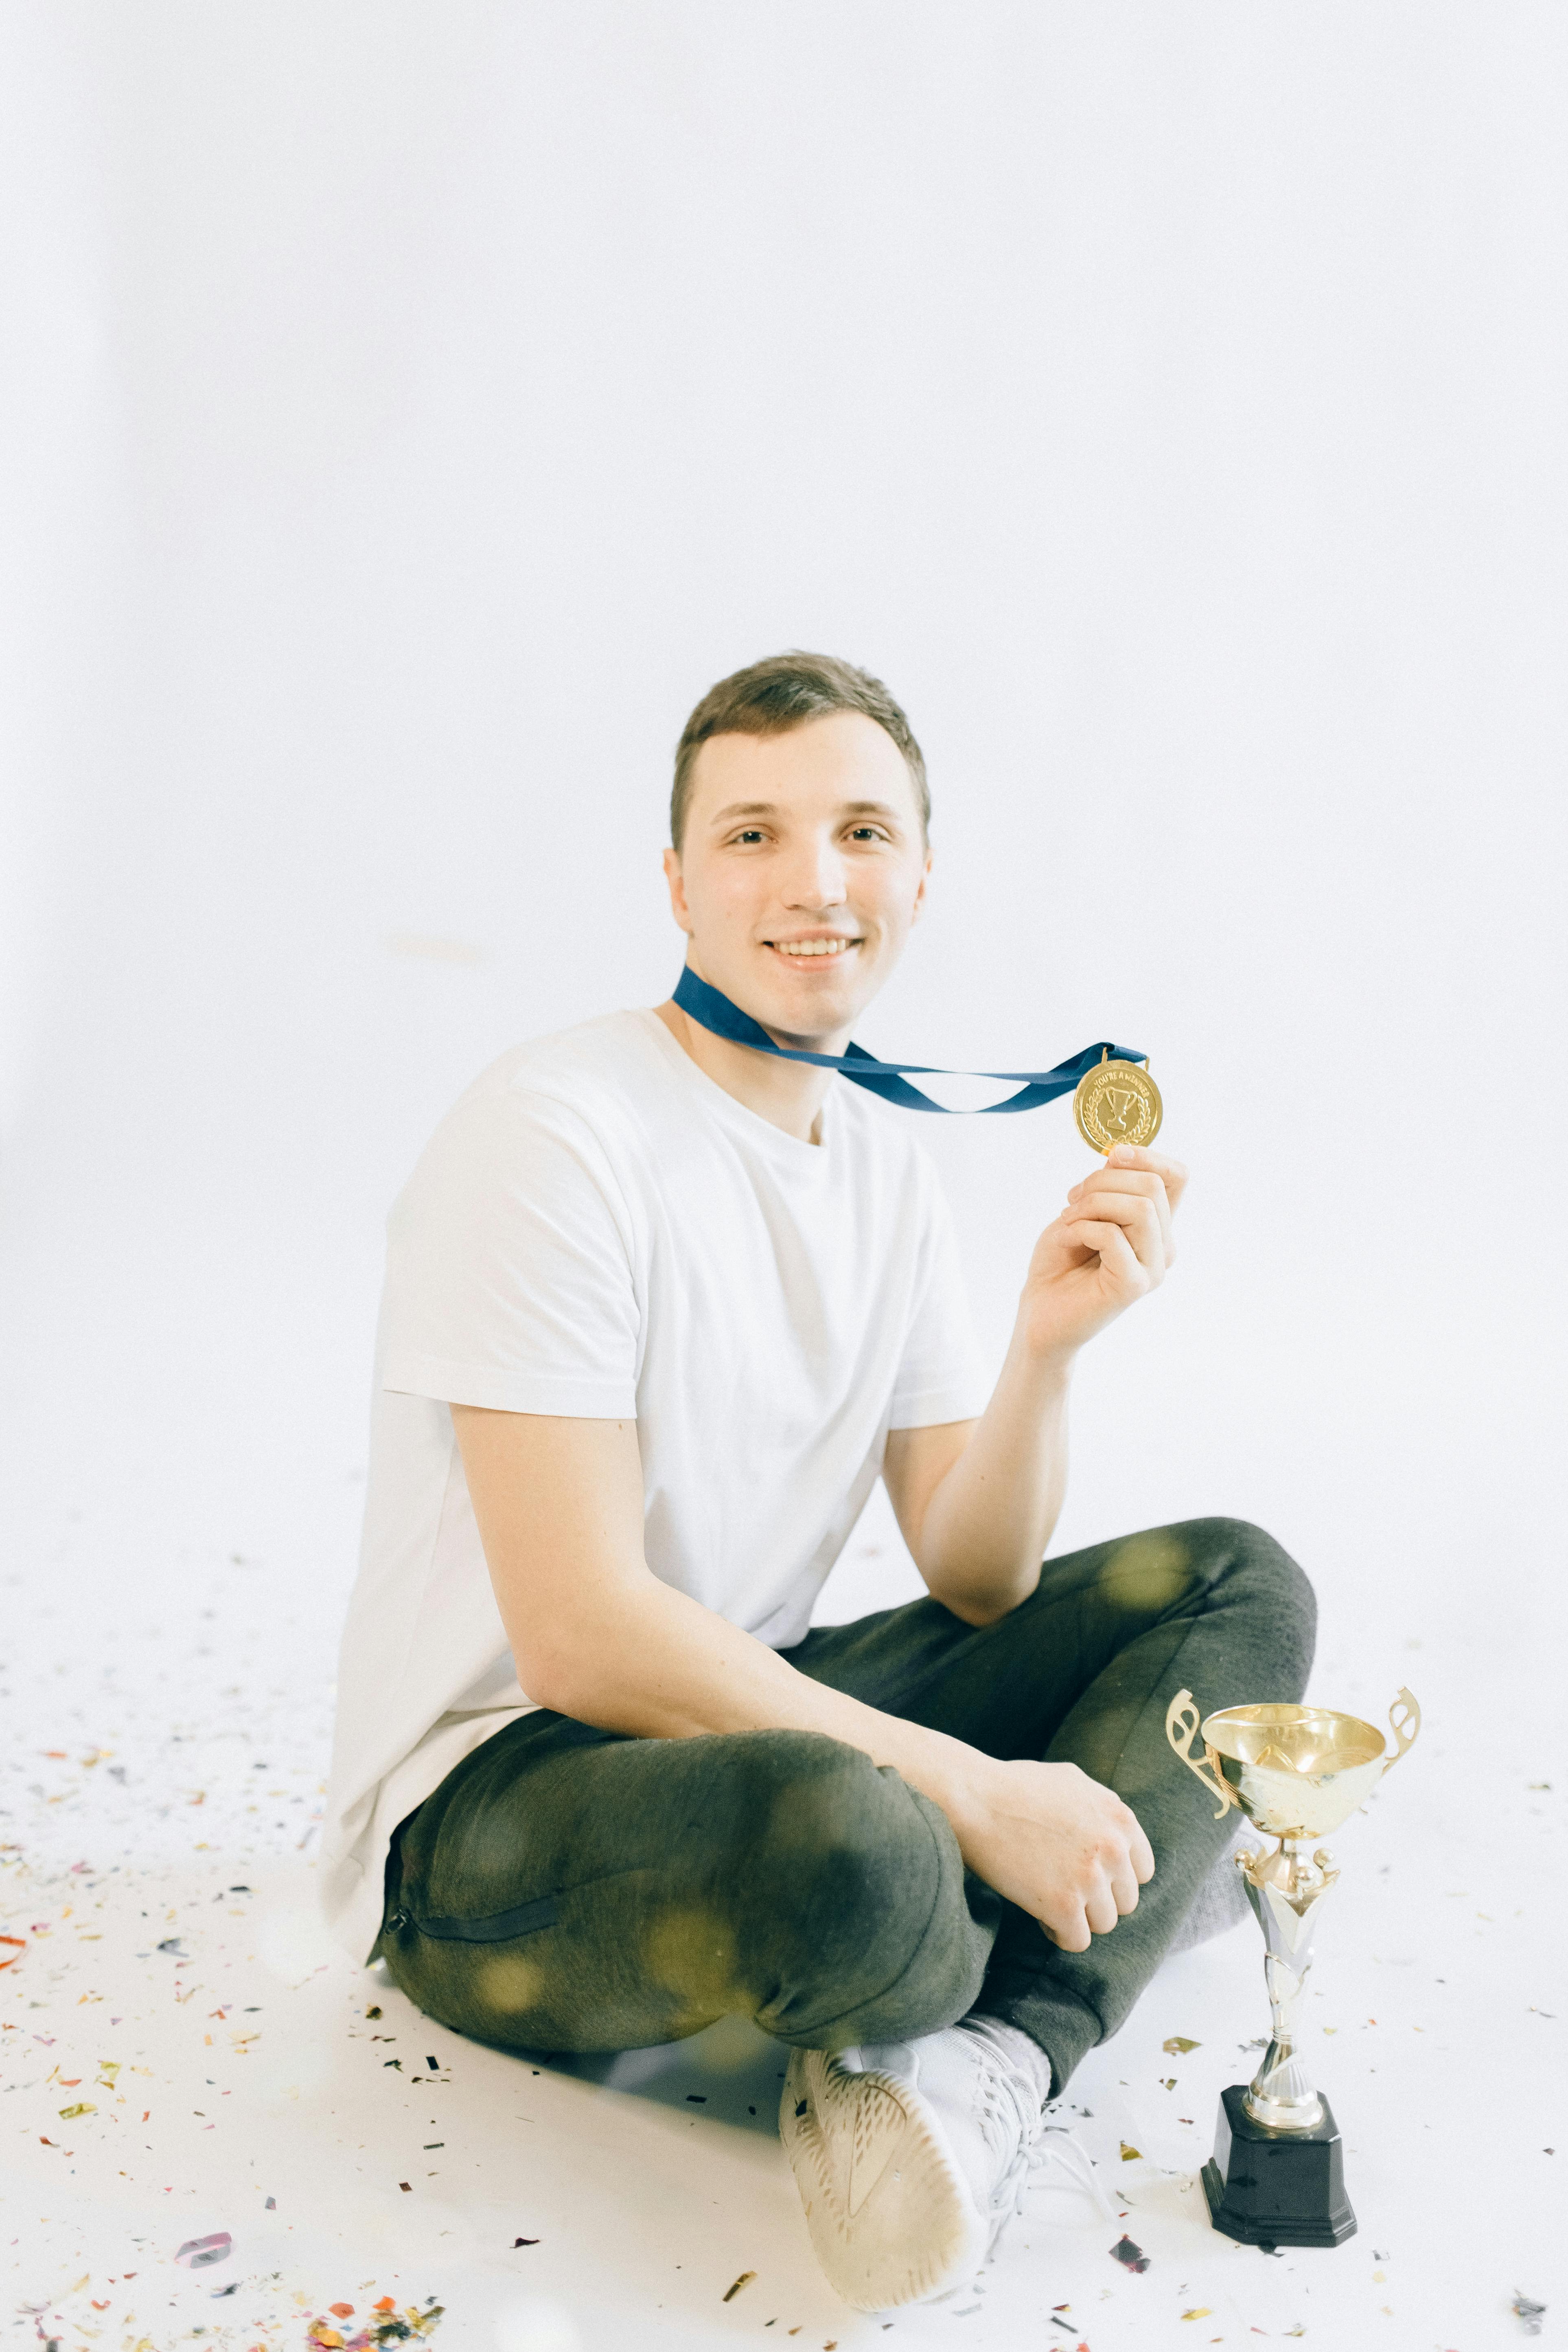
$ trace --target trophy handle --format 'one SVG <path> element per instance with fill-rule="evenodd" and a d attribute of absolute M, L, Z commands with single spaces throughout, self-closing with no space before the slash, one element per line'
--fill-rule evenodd
<path fill-rule="evenodd" d="M 1183 1689 L 1171 1703 L 1166 1717 L 1166 1735 L 1173 1750 L 1211 1792 L 1221 1799 L 1214 1818 L 1221 1819 L 1232 1805 L 1239 1807 L 1239 1801 L 1215 1768 L 1208 1749 L 1201 1759 L 1194 1759 L 1190 1748 L 1201 1725 L 1200 1712 L 1190 1690 Z"/>
<path fill-rule="evenodd" d="M 1399 1761 L 1414 1744 L 1420 1731 L 1422 1719 L 1419 1704 L 1408 1688 L 1402 1686 L 1390 1711 L 1390 1726 L 1395 1744 L 1395 1752 L 1385 1761 L 1384 1772 Z"/>

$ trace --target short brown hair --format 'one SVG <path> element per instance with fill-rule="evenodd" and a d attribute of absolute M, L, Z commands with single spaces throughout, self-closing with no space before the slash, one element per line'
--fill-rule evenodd
<path fill-rule="evenodd" d="M 681 847 L 695 760 L 701 745 L 714 736 L 736 732 L 761 736 L 786 732 L 820 716 L 839 710 L 858 711 L 883 728 L 901 752 L 914 783 L 923 833 L 929 833 L 931 800 L 923 757 L 904 712 L 883 684 L 869 673 L 837 657 L 795 650 L 762 659 L 720 681 L 700 700 L 687 721 L 677 748 L 670 805 L 670 836 L 677 852 Z"/>

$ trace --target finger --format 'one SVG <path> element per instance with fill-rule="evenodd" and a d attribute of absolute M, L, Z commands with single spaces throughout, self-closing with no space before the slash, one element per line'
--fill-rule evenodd
<path fill-rule="evenodd" d="M 1166 1266 L 1164 1242 L 1160 1223 L 1152 1202 L 1138 1195 L 1097 1195 L 1064 1210 L 1061 1223 L 1069 1238 L 1079 1240 L 1089 1226 L 1113 1225 L 1124 1233 L 1131 1249 L 1153 1283 L 1162 1279 Z"/>
<path fill-rule="evenodd" d="M 1099 1213 L 1101 1204 L 1114 1198 L 1144 1198 L 1151 1205 L 1159 1222 L 1167 1265 L 1174 1256 L 1172 1230 L 1172 1210 L 1163 1179 L 1150 1173 L 1126 1170 L 1099 1171 L 1074 1186 L 1067 1195 L 1069 1208 L 1075 1204 Z"/>
<path fill-rule="evenodd" d="M 1160 1220 L 1153 1202 L 1142 1195 L 1116 1192 L 1098 1192 L 1067 1203 L 1062 1210 L 1060 1222 L 1070 1229 L 1078 1220 L 1087 1218 L 1115 1223 L 1131 1234 L 1138 1232 L 1159 1235 Z"/>
<path fill-rule="evenodd" d="M 1119 1916 L 1127 1916 L 1136 1908 L 1139 1898 L 1138 1882 L 1129 1864 L 1111 1874 L 1110 1885 Z"/>
<path fill-rule="evenodd" d="M 1140 1884 L 1147 1885 L 1155 1874 L 1155 1860 L 1148 1839 L 1141 1826 L 1135 1826 L 1135 1832 L 1130 1841 L 1129 1856 L 1135 1875 Z"/>
<path fill-rule="evenodd" d="M 1119 1141 L 1106 1157 L 1110 1164 L 1151 1171 L 1166 1179 L 1173 1178 L 1183 1183 L 1190 1173 L 1185 1164 L 1170 1156 L 1155 1152 L 1146 1147 Z"/>
<path fill-rule="evenodd" d="M 1108 1887 L 1092 1895 L 1085 1904 L 1085 1916 L 1089 1927 L 1093 1933 L 1102 1935 L 1110 1933 L 1116 1926 L 1121 1916 L 1114 1896 Z"/>
<path fill-rule="evenodd" d="M 1122 1287 L 1139 1297 L 1153 1286 L 1149 1271 L 1140 1261 L 1120 1223 L 1082 1218 L 1066 1228 L 1067 1236 L 1072 1243 L 1099 1255 L 1102 1267 Z"/>
<path fill-rule="evenodd" d="M 1062 1216 L 1114 1216 L 1121 1226 L 1130 1223 L 1122 1205 L 1141 1201 L 1159 1226 L 1159 1243 L 1167 1266 L 1176 1254 L 1171 1235 L 1171 1203 L 1159 1176 L 1142 1176 L 1133 1169 L 1124 1169 L 1106 1176 L 1089 1176 L 1071 1189 Z"/>
<path fill-rule="evenodd" d="M 1069 1189 L 1068 1199 L 1076 1199 L 1085 1192 L 1099 1189 L 1139 1192 L 1152 1198 L 1164 1191 L 1163 1179 L 1156 1173 L 1108 1163 L 1082 1178 Z"/>
<path fill-rule="evenodd" d="M 1070 1909 L 1064 1906 L 1056 1911 L 1054 1919 L 1041 1918 L 1040 1923 L 1044 1933 L 1058 1948 L 1071 1952 L 1084 1952 L 1090 1948 L 1091 1937 L 1082 1906 Z"/>
<path fill-rule="evenodd" d="M 1118 1143 L 1109 1156 L 1109 1163 L 1122 1167 L 1146 1170 L 1160 1175 L 1164 1182 L 1173 1210 L 1177 1205 L 1189 1180 L 1189 1171 L 1185 1164 L 1169 1156 L 1155 1153 L 1143 1147 Z"/>

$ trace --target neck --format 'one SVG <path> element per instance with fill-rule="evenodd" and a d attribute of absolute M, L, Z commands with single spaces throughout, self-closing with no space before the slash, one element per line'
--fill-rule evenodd
<path fill-rule="evenodd" d="M 777 1059 L 717 1035 L 692 1020 L 677 1005 L 668 1001 L 654 1010 L 678 1044 L 703 1073 L 748 1109 L 801 1141 L 819 1142 L 819 1113 L 835 1074 L 808 1065 Z M 776 1044 L 827 1054 L 841 1054 L 848 1044 L 848 1031 L 820 1038 L 800 1038 L 767 1030 Z"/>

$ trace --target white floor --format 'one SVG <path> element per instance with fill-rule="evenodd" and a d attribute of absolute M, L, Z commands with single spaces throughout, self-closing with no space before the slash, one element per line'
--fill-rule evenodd
<path fill-rule="evenodd" d="M 376 1974 L 358 1973 L 324 1941 L 313 1911 L 313 1849 L 330 1718 L 329 1649 L 358 1490 L 308 1494 L 271 1559 L 160 1530 L 155 1488 L 130 1444 L 77 1501 L 24 1511 L 8 1561 L 4 1872 L 0 1990 L 5 2252 L 15 2341 L 132 2347 L 303 2346 L 309 2323 L 342 2302 L 350 2335 L 378 2299 L 439 2307 L 441 2351 L 595 2352 L 772 2336 L 809 2347 L 927 2344 L 1183 2347 L 1303 2336 L 1321 2345 L 1471 2351 L 1523 2339 L 1512 2296 L 1562 2305 L 1563 1968 L 1550 1906 L 1560 1790 L 1548 1790 L 1544 1720 L 1415 1633 L 1398 1671 L 1421 1688 L 1428 1729 L 1410 1762 L 1337 1841 L 1344 1879 L 1320 1937 L 1313 2053 L 1343 2127 L 1360 2233 L 1339 2252 L 1264 2256 L 1212 2232 L 1197 2182 L 1221 2086 L 1251 2070 L 1244 2046 L 1266 2021 L 1253 1923 L 1165 1968 L 1125 2033 L 1086 2063 L 1073 2086 L 1084 2135 L 1150 2267 L 1133 2275 L 1110 2257 L 1116 2230 L 1079 2226 L 1039 2195 L 973 2288 L 938 2308 L 877 2320 L 847 2312 L 816 2273 L 773 2120 L 783 2056 L 747 2028 L 569 2072 L 540 2071 L 427 2024 Z M 836 1613 L 852 1613 L 896 1587 L 901 1565 L 868 1538 L 841 1572 Z M 1321 1661 L 1317 1685 L 1370 1713 L 1386 1697 L 1352 1654 L 1345 1628 Z M 233 2252 L 205 2270 L 177 2265 L 180 2245 L 226 2231 Z"/>
<path fill-rule="evenodd" d="M 4 12 L 0 164 L 17 183 L 5 317 L 25 363 L 5 377 L 7 824 L 0 894 L 0 2320 L 16 2346 L 296 2347 L 331 2305 L 439 2307 L 438 2352 L 629 2352 L 719 2342 L 1177 2347 L 1295 2336 L 1325 2352 L 1472 2352 L 1526 2341 L 1516 2290 L 1564 2332 L 1563 1632 L 1561 992 L 1562 8 L 534 6 L 215 7 L 142 4 Z M 1426 1712 L 1419 1748 L 1342 1835 L 1310 2004 L 1361 2230 L 1342 2250 L 1270 2259 L 1213 2234 L 1194 2178 L 1266 2015 L 1254 1926 L 1171 1967 L 1072 2088 L 1146 2273 L 1041 2213 L 1014 2230 L 973 2294 L 885 2323 L 846 2312 L 818 2278 L 770 2116 L 780 2061 L 753 2039 L 716 2034 L 595 2080 L 459 2044 L 321 1945 L 311 1881 L 336 1635 L 352 1567 L 383 1218 L 437 1118 L 505 1045 L 667 991 L 681 951 L 658 879 L 668 750 L 689 703 L 724 668 L 790 643 L 864 657 L 908 698 L 937 782 L 937 885 L 914 951 L 859 1035 L 941 1064 L 1034 1066 L 1100 1035 L 1144 1042 L 1193 1182 L 1175 1278 L 1084 1358 L 1063 1546 L 1205 1510 L 1261 1518 L 1311 1570 L 1323 1603 L 1315 1695 L 1379 1718 L 1406 1680 Z M 999 1362 L 1028 1249 L 1086 1160 L 1063 1107 L 1038 1118 L 930 1120 L 986 1345 Z M 830 1616 L 903 1597 L 908 1567 L 886 1539 L 835 1574 Z M 758 257 L 805 304 L 725 301 Z M 194 2272 L 179 2246 L 224 2231 L 227 2259 Z"/>

